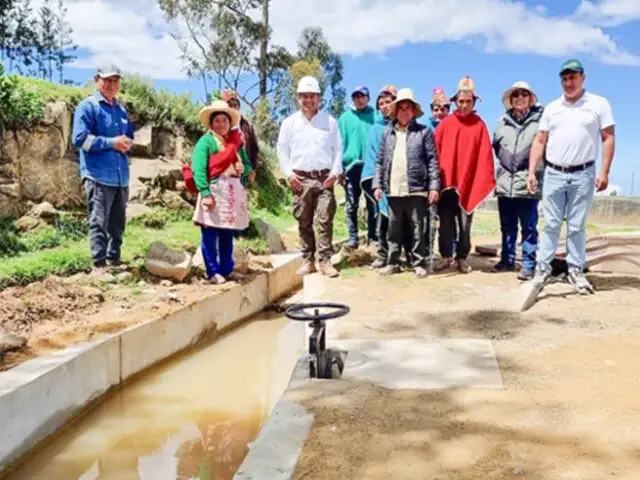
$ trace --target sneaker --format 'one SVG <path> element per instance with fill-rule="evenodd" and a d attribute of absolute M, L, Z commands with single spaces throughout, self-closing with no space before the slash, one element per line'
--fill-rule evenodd
<path fill-rule="evenodd" d="M 304 276 L 315 272 L 316 271 L 315 264 L 313 260 L 304 260 L 302 266 L 297 270 L 296 275 L 300 276 Z"/>
<path fill-rule="evenodd" d="M 126 263 L 125 263 L 119 260 L 106 260 L 106 265 L 111 268 L 116 268 L 122 270 L 127 270 L 131 267 Z"/>
<path fill-rule="evenodd" d="M 400 272 L 400 267 L 395 265 L 386 265 L 385 267 L 379 270 L 380 275 L 384 276 L 388 276 Z"/>
<path fill-rule="evenodd" d="M 219 274 L 215 274 L 213 277 L 209 277 L 207 281 L 212 284 L 222 284 L 226 283 L 227 280 L 223 276 Z"/>
<path fill-rule="evenodd" d="M 444 257 L 435 262 L 433 269 L 436 272 L 441 271 L 452 268 L 454 265 L 454 260 L 448 257 Z"/>
<path fill-rule="evenodd" d="M 371 268 L 375 269 L 379 269 L 385 267 L 386 265 L 386 260 L 385 260 L 381 258 L 377 258 L 372 262 L 371 267 Z"/>
<path fill-rule="evenodd" d="M 334 268 L 329 260 L 319 261 L 319 270 L 321 274 L 327 276 L 331 278 L 334 278 L 339 276 L 339 272 Z"/>
<path fill-rule="evenodd" d="M 458 259 L 456 260 L 457 266 L 457 268 L 460 273 L 467 274 L 471 272 L 472 271 L 472 267 L 471 267 L 466 259 Z"/>
<path fill-rule="evenodd" d="M 428 273 L 426 269 L 423 267 L 417 267 L 414 269 L 415 275 L 418 278 L 423 278 L 427 277 Z"/>
<path fill-rule="evenodd" d="M 591 294 L 595 293 L 594 289 L 592 285 L 587 279 L 582 269 L 573 267 L 571 267 L 567 276 L 569 282 L 580 294 L 585 295 Z"/>
<path fill-rule="evenodd" d="M 502 262 L 498 262 L 492 269 L 492 272 L 495 273 L 511 272 L 515 271 L 515 265 L 510 265 Z"/>
<path fill-rule="evenodd" d="M 532 269 L 522 268 L 518 273 L 517 278 L 522 281 L 526 281 L 530 280 L 534 277 L 535 273 L 534 269 Z"/>
<path fill-rule="evenodd" d="M 538 265 L 532 280 L 530 284 L 531 288 L 522 306 L 521 310 L 524 311 L 531 307 L 535 303 L 538 296 L 551 277 L 551 267 Z"/>

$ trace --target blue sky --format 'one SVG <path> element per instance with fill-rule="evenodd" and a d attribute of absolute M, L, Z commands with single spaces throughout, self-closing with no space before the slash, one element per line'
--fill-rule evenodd
<path fill-rule="evenodd" d="M 345 73 L 344 85 L 347 90 L 360 83 L 366 84 L 374 94 L 384 83 L 413 88 L 422 104 L 428 105 L 433 87 L 442 86 L 448 95 L 453 93 L 460 78 L 468 74 L 474 79 L 478 93 L 484 100 L 476 107 L 492 132 L 502 110 L 501 95 L 514 81 L 525 80 L 531 83 L 543 105 L 561 95 L 558 71 L 563 59 L 576 57 L 582 60 L 586 68 L 588 89 L 609 99 L 617 124 L 617 148 L 610 180 L 629 194 L 632 172 L 636 171 L 635 194 L 640 193 L 640 138 L 634 103 L 630 94 L 640 76 L 640 0 L 548 0 L 544 1 L 482 0 L 296 0 L 272 0 L 271 11 L 273 42 L 294 49 L 301 29 L 306 25 L 320 25 L 334 49 L 343 54 Z M 69 69 L 69 77 L 84 82 L 98 63 L 117 62 L 126 70 L 152 77 L 158 86 L 174 91 L 192 91 L 198 96 L 202 94 L 201 84 L 183 78 L 177 47 L 169 32 L 180 33 L 180 25 L 167 25 L 154 0 L 69 0 L 69 19 L 82 53 L 76 67 Z"/>

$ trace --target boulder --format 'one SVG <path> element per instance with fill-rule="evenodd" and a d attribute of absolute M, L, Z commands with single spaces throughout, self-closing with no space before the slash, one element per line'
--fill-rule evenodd
<path fill-rule="evenodd" d="M 14 334 L 0 327 L 0 356 L 6 352 L 19 349 L 23 347 L 27 344 L 27 338 Z"/>
<path fill-rule="evenodd" d="M 28 215 L 33 217 L 42 219 L 49 222 L 55 220 L 60 213 L 51 203 L 47 202 L 43 202 L 32 208 Z"/>
<path fill-rule="evenodd" d="M 25 215 L 17 220 L 15 223 L 15 226 L 19 231 L 24 232 L 30 231 L 36 229 L 44 223 L 40 219 L 27 215 Z"/>
<path fill-rule="evenodd" d="M 192 147 L 186 137 L 184 132 L 177 128 L 173 129 L 155 129 L 153 133 L 153 143 L 152 147 L 154 155 L 163 157 L 174 160 L 181 160 L 189 156 L 189 152 Z"/>
<path fill-rule="evenodd" d="M 266 222 L 261 219 L 254 219 L 253 222 L 260 236 L 266 239 L 266 240 L 270 253 L 278 253 L 283 251 L 286 249 L 284 243 L 280 234 L 276 229 Z"/>
<path fill-rule="evenodd" d="M 151 125 L 146 125 L 136 131 L 134 135 L 134 140 L 132 156 L 139 157 L 149 158 L 153 156 L 153 146 L 152 144 L 153 128 Z"/>
<path fill-rule="evenodd" d="M 250 254 L 248 250 L 244 248 L 235 247 L 233 253 L 234 261 L 235 265 L 233 270 L 241 274 L 247 274 L 249 271 Z"/>
<path fill-rule="evenodd" d="M 145 261 L 145 268 L 150 273 L 161 278 L 175 279 L 182 282 L 191 272 L 192 264 L 192 256 L 186 252 L 170 249 L 163 243 L 158 241 L 152 243 L 148 249 Z"/>

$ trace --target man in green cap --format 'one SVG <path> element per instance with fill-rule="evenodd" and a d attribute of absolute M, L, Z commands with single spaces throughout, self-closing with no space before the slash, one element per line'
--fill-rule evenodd
<path fill-rule="evenodd" d="M 537 266 L 531 294 L 525 302 L 524 309 L 532 305 L 551 274 L 551 262 L 555 255 L 563 220 L 567 218 L 567 249 L 568 281 L 582 294 L 593 293 L 593 287 L 584 275 L 586 260 L 586 222 L 590 212 L 595 189 L 599 191 L 606 190 L 615 147 L 615 123 L 608 99 L 584 90 L 585 72 L 580 61 L 573 59 L 562 64 L 560 75 L 564 95 L 547 105 L 540 120 L 538 133 L 532 145 L 527 184 L 532 195 L 537 189 L 536 170 L 545 155 L 542 199 L 544 226 L 537 253 Z M 600 141 L 602 141 L 602 165 L 596 176 L 596 163 Z"/>

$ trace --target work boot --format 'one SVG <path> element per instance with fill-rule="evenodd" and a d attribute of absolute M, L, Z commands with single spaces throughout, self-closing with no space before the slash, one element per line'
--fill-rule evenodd
<path fill-rule="evenodd" d="M 386 260 L 385 260 L 381 258 L 377 258 L 372 262 L 371 267 L 371 268 L 375 269 L 379 269 L 385 267 L 386 265 Z"/>
<path fill-rule="evenodd" d="M 472 271 L 472 267 L 471 267 L 466 259 L 458 259 L 456 260 L 457 266 L 457 268 L 460 273 L 467 274 L 471 272 Z"/>
<path fill-rule="evenodd" d="M 535 273 L 534 269 L 524 268 L 522 268 L 519 272 L 517 276 L 518 280 L 525 281 L 531 280 L 534 277 Z"/>
<path fill-rule="evenodd" d="M 446 270 L 452 268 L 454 265 L 454 261 L 452 258 L 448 257 L 443 257 L 437 261 L 433 267 L 433 270 L 436 272 Z"/>
<path fill-rule="evenodd" d="M 569 269 L 568 278 L 569 282 L 580 294 L 585 295 L 591 294 L 595 293 L 594 288 L 585 276 L 583 270 L 579 268 L 572 267 Z"/>
<path fill-rule="evenodd" d="M 492 268 L 492 272 L 495 273 L 511 272 L 515 271 L 515 265 L 511 265 L 504 263 L 502 261 L 498 263 Z"/>
<path fill-rule="evenodd" d="M 379 270 L 380 275 L 384 276 L 388 276 L 400 272 L 400 267 L 396 265 L 386 265 L 385 267 Z"/>
<path fill-rule="evenodd" d="M 426 269 L 420 266 L 414 269 L 415 276 L 418 278 L 423 278 L 427 277 L 428 273 Z"/>
<path fill-rule="evenodd" d="M 321 274 L 331 278 L 334 278 L 339 276 L 339 272 L 335 269 L 329 260 L 328 259 L 319 262 L 319 270 Z"/>
<path fill-rule="evenodd" d="M 316 270 L 314 261 L 312 259 L 310 260 L 303 260 L 303 263 L 301 267 L 297 270 L 296 275 L 300 276 L 304 276 L 315 272 Z"/>

